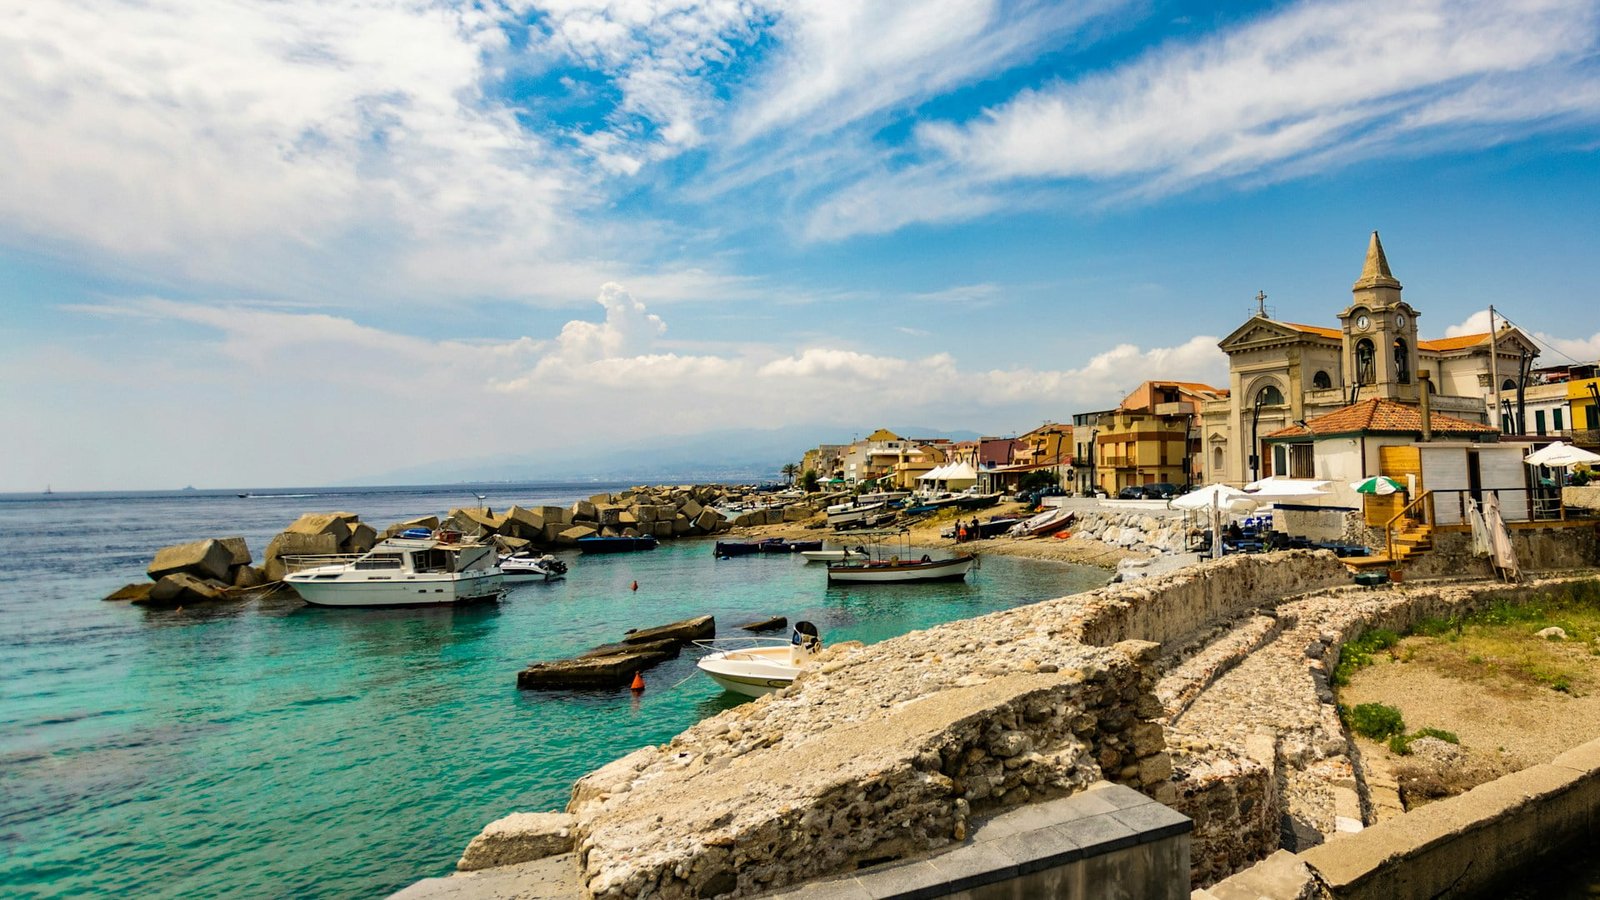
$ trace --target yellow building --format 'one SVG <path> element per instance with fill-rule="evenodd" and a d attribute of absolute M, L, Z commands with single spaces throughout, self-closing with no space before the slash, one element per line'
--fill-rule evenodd
<path fill-rule="evenodd" d="M 1097 487 L 1114 497 L 1123 488 L 1158 483 L 1186 484 L 1204 482 L 1200 449 L 1199 409 L 1202 403 L 1227 397 L 1227 391 L 1198 383 L 1170 381 L 1144 382 L 1124 399 L 1117 409 L 1097 417 L 1095 440 Z"/>

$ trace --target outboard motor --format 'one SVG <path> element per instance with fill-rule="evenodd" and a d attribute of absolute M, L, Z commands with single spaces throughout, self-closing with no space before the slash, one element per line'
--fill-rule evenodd
<path fill-rule="evenodd" d="M 802 620 L 795 623 L 791 632 L 791 647 L 790 658 L 792 664 L 799 665 L 805 657 L 818 653 L 822 648 L 822 644 L 818 630 L 812 622 Z"/>

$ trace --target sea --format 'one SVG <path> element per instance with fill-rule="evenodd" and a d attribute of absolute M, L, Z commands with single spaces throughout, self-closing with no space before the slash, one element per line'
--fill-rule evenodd
<path fill-rule="evenodd" d="M 243 535 L 257 560 L 269 539 L 305 511 L 348 511 L 377 526 L 463 506 L 562 505 L 627 486 L 586 482 L 373 488 L 0 495 L 0 895 L 11 897 L 126 897 L 333 898 L 382 896 L 418 879 L 449 873 L 464 846 L 485 824 L 512 812 L 560 810 L 579 776 L 642 746 L 662 743 L 692 724 L 743 702 L 695 671 L 693 653 L 648 671 L 645 690 L 518 691 L 514 676 L 523 667 L 619 639 L 625 631 L 712 613 L 724 635 L 738 624 L 774 615 L 817 623 L 825 641 L 878 641 L 929 626 L 1098 587 L 1108 580 L 1102 569 L 987 555 L 962 584 L 828 587 L 822 569 L 794 555 L 715 559 L 709 539 L 671 541 L 648 553 L 566 557 L 571 571 L 563 581 L 515 585 L 500 603 L 424 610 L 328 610 L 308 607 L 285 592 L 252 601 L 156 611 L 100 599 L 122 584 L 139 581 L 158 547 L 212 537 Z"/>

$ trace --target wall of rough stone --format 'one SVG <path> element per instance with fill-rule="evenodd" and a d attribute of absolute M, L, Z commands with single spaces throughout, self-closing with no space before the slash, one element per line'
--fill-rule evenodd
<path fill-rule="evenodd" d="M 1105 645 L 1132 638 L 1166 644 L 1184 639 L 1208 625 L 1241 617 L 1256 608 L 1275 605 L 1285 598 L 1350 582 L 1352 573 L 1329 551 L 1296 551 L 1232 556 L 1187 567 L 1164 576 L 1106 588 L 1080 596 L 1087 608 L 1076 638 L 1088 644 Z"/>
<path fill-rule="evenodd" d="M 1212 883 L 1274 852 L 1278 847 L 1277 836 L 1281 814 L 1277 776 L 1270 740 L 1264 747 L 1264 759 L 1257 759 L 1263 748 L 1256 748 L 1256 754 L 1212 746 L 1185 747 L 1180 745 L 1173 747 L 1175 798 L 1167 805 L 1193 820 L 1190 883 L 1193 888 Z"/>
<path fill-rule="evenodd" d="M 1058 607 L 1041 604 L 905 635 L 867 648 L 828 652 L 789 688 L 698 724 L 661 748 L 644 748 L 581 779 L 567 810 L 575 816 L 580 878 L 595 898 L 678 898 L 754 893 L 868 862 L 917 854 L 963 838 L 972 813 L 1071 793 L 1103 777 L 1161 794 L 1171 773 L 1153 692 L 1156 645 L 1132 642 L 1099 649 L 1048 637 Z"/>
<path fill-rule="evenodd" d="M 1200 532 L 1198 526 L 1188 520 L 1181 511 L 1140 509 L 1127 511 L 1083 509 L 1079 508 L 1069 529 L 1074 536 L 1098 540 L 1108 545 L 1136 551 L 1183 552 Z"/>

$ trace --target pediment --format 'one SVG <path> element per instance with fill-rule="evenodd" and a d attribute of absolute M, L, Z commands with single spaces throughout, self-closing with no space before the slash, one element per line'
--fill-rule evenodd
<path fill-rule="evenodd" d="M 1321 335 L 1312 334 L 1260 316 L 1254 316 L 1218 343 L 1224 353 L 1237 352 L 1267 345 L 1304 342 L 1327 343 L 1330 339 Z"/>

